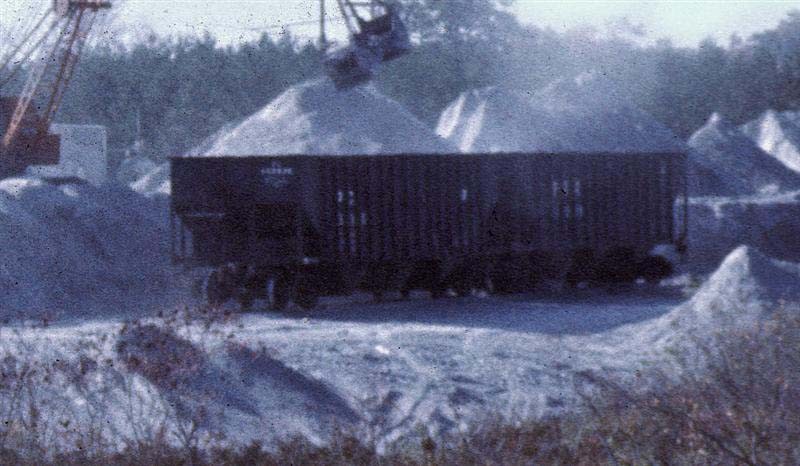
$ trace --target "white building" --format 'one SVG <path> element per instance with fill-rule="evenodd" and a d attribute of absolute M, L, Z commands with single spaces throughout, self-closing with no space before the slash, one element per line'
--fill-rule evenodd
<path fill-rule="evenodd" d="M 98 186 L 106 182 L 108 177 L 107 138 L 107 132 L 105 126 L 92 125 L 52 124 L 50 132 L 61 136 L 60 163 L 54 166 L 38 166 L 29 168 L 27 172 L 38 176 L 63 178 L 76 177 Z"/>

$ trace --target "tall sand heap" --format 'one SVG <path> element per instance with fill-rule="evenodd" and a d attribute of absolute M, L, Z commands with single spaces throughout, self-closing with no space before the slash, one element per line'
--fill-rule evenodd
<path fill-rule="evenodd" d="M 531 103 L 531 95 L 522 91 L 493 87 L 463 92 L 453 103 L 444 110 L 437 126 L 437 133 L 457 146 L 460 151 L 465 153 L 514 152 L 523 150 L 554 151 L 566 150 L 562 140 L 557 136 L 567 128 L 556 128 L 557 122 L 552 120 L 551 115 L 535 112 Z"/>
<path fill-rule="evenodd" d="M 400 104 L 378 92 L 372 85 L 344 91 L 337 91 L 329 79 L 323 78 L 291 87 L 259 111 L 238 123 L 226 125 L 187 153 L 186 157 L 221 156 L 297 155 L 326 155 L 433 154 L 458 152 L 456 148 L 433 132 Z M 168 165 L 164 164 L 130 185 L 134 190 L 147 196 L 168 195 L 170 190 Z"/>
<path fill-rule="evenodd" d="M 650 324 L 656 341 L 666 345 L 679 345 L 695 343 L 689 339 L 711 342 L 707 339 L 718 333 L 750 327 L 768 318 L 786 303 L 800 303 L 800 264 L 784 262 L 769 258 L 754 248 L 742 246 L 733 250 L 690 300 Z"/>
<path fill-rule="evenodd" d="M 779 161 L 762 150 L 738 128 L 715 112 L 701 129 L 695 132 L 688 141 L 688 145 L 693 149 L 690 158 L 692 165 L 711 173 L 697 172 L 694 181 L 694 187 L 691 191 L 691 195 L 744 195 L 755 194 L 761 191 L 776 191 L 800 188 L 800 176 L 790 170 Z"/>
<path fill-rule="evenodd" d="M 156 203 L 148 201 L 129 190 L 111 185 L 97 187 L 87 184 L 68 184 L 56 186 L 34 178 L 11 178 L 0 181 L 0 248 L 4 257 L 0 264 L 0 318 L 18 318 L 59 317 L 116 313 L 132 309 L 142 312 L 150 305 L 167 305 L 168 283 L 172 279 L 169 261 L 169 227 L 166 216 Z"/>
<path fill-rule="evenodd" d="M 800 111 L 777 112 L 773 110 L 768 110 L 760 117 L 742 126 L 743 132 L 755 142 L 761 148 L 793 171 L 800 173 Z"/>
<path fill-rule="evenodd" d="M 295 155 L 299 154 L 326 155 L 362 155 L 428 153 L 451 153 L 455 151 L 448 143 L 436 135 L 399 103 L 382 95 L 373 86 L 361 87 L 345 91 L 337 91 L 329 79 L 323 78 L 291 87 L 265 107 L 246 119 L 233 129 L 218 136 L 200 156 Z"/>
<path fill-rule="evenodd" d="M 672 132 L 645 112 L 632 105 L 610 82 L 591 73 L 586 73 L 570 80 L 560 80 L 533 94 L 511 89 L 491 88 L 463 93 L 442 113 L 436 132 L 456 145 L 464 152 L 685 152 L 685 146 Z"/>

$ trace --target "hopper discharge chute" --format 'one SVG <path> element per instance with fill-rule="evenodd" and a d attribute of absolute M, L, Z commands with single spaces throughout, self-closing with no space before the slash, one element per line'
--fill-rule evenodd
<path fill-rule="evenodd" d="M 339 10 L 350 33 L 350 40 L 347 46 L 334 50 L 327 54 L 324 63 L 325 71 L 339 90 L 348 89 L 369 81 L 376 74 L 381 63 L 391 61 L 408 53 L 412 49 L 409 33 L 396 8 L 393 4 L 380 1 L 369 1 L 357 2 L 346 0 L 337 0 Z M 323 0 L 321 7 L 322 21 L 321 42 L 325 45 L 324 21 L 325 9 Z"/>
<path fill-rule="evenodd" d="M 338 90 L 343 90 L 352 88 L 369 81 L 373 78 L 380 64 L 380 57 L 374 53 L 369 49 L 351 44 L 343 48 L 330 52 L 326 57 L 324 61 L 324 67 L 326 72 L 335 85 Z"/>

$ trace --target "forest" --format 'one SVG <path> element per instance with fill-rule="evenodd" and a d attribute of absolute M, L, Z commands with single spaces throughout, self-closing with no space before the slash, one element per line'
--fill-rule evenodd
<path fill-rule="evenodd" d="M 608 77 L 628 92 L 634 103 L 686 138 L 716 110 L 734 122 L 743 122 L 770 108 L 780 110 L 800 108 L 800 10 L 792 11 L 776 28 L 745 38 L 733 36 L 726 45 L 707 39 L 694 48 L 678 47 L 665 39 L 648 46 L 637 45 L 636 37 L 642 33 L 630 24 L 609 35 L 590 30 L 559 33 L 519 23 L 505 8 L 510 1 L 475 0 L 465 7 L 456 1 L 404 0 L 406 17 L 418 46 L 413 53 L 383 68 L 376 84 L 382 92 L 402 103 L 426 123 L 434 125 L 442 109 L 463 90 L 492 85 L 510 86 L 532 91 L 556 80 L 590 70 Z M 106 40 L 87 48 L 57 120 L 64 122 L 107 125 L 111 165 L 133 149 L 156 161 L 184 152 L 225 124 L 237 121 L 257 110 L 293 84 L 321 75 L 321 52 L 313 41 L 284 34 L 263 34 L 259 40 L 225 47 L 211 34 L 193 37 L 160 37 L 151 33 L 136 41 Z"/>

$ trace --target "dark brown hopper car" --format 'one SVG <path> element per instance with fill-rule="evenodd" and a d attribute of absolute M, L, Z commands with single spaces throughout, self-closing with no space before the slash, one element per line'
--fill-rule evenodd
<path fill-rule="evenodd" d="M 500 293 L 526 290 L 542 279 L 560 279 L 572 284 L 582 281 L 609 282 L 661 277 L 669 272 L 668 263 L 648 255 L 655 245 L 670 244 L 682 249 L 686 238 L 685 198 L 686 192 L 686 157 L 679 153 L 638 154 L 517 154 L 333 156 L 279 156 L 172 158 L 172 202 L 173 250 L 175 262 L 215 269 L 208 281 L 208 299 L 213 303 L 236 297 L 246 307 L 256 298 L 268 298 L 273 307 L 282 308 L 291 300 L 302 306 L 313 306 L 318 296 L 348 294 L 358 289 L 373 291 L 378 299 L 387 291 L 422 288 L 439 297 L 447 288 L 463 293 L 473 288 L 489 286 Z"/>

